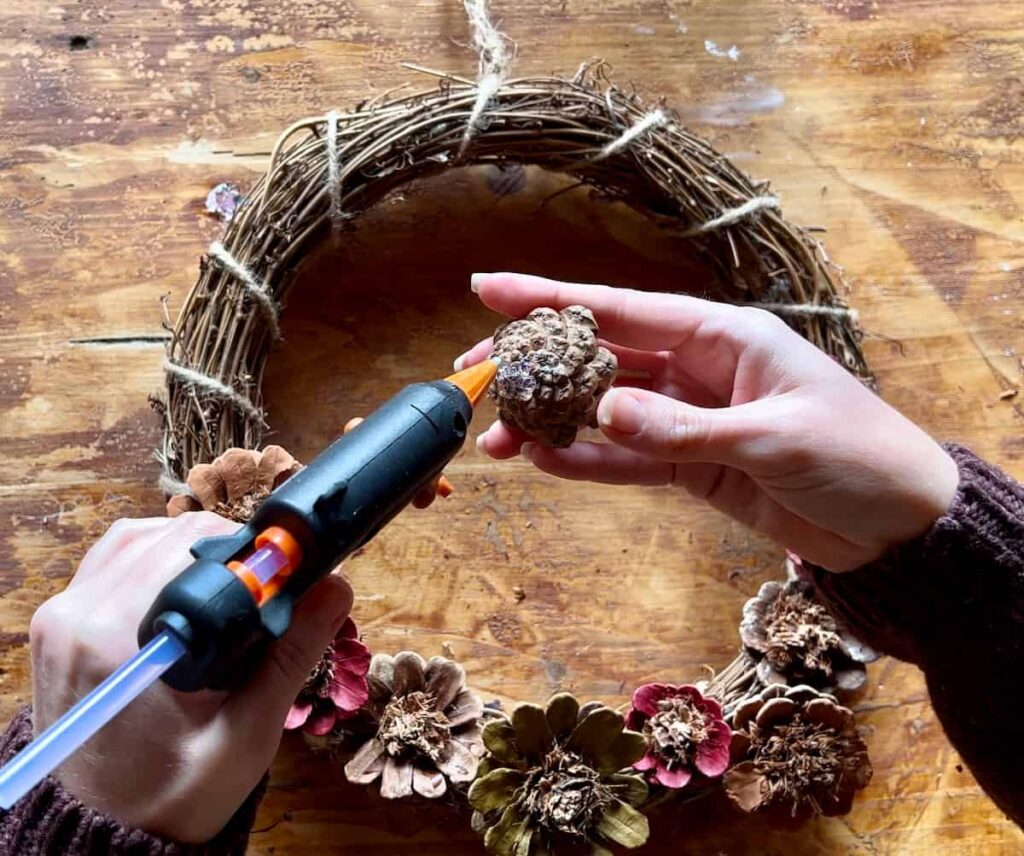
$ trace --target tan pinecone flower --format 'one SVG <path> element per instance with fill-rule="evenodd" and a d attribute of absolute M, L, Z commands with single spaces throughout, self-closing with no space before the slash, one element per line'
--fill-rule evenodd
<path fill-rule="evenodd" d="M 877 653 L 850 635 L 815 597 L 813 587 L 800 579 L 787 582 L 771 581 L 764 583 L 756 596 L 745 602 L 739 630 L 741 640 L 751 655 L 758 658 L 757 675 L 763 684 L 809 684 L 824 690 L 837 689 L 847 691 L 859 689 L 866 681 L 865 664 L 878 658 Z"/>
<path fill-rule="evenodd" d="M 381 796 L 391 799 L 406 797 L 415 793 L 428 798 L 444 796 L 450 783 L 461 784 L 473 781 L 483 752 L 480 720 L 484 708 L 478 697 L 465 687 L 465 670 L 449 659 L 434 657 L 426 662 L 415 652 L 403 652 L 393 656 L 374 654 L 368 677 L 369 699 L 357 716 L 340 724 L 349 742 L 361 742 L 360 746 L 345 767 L 346 779 L 357 784 L 369 784 L 379 779 Z"/>
<path fill-rule="evenodd" d="M 185 481 L 192 493 L 173 496 L 167 501 L 167 516 L 175 517 L 186 512 L 203 510 L 212 511 L 226 518 L 244 523 L 248 521 L 264 499 L 278 486 L 301 469 L 301 464 L 281 446 L 270 445 L 259 451 L 237 448 L 228 449 L 211 463 L 193 465 Z"/>

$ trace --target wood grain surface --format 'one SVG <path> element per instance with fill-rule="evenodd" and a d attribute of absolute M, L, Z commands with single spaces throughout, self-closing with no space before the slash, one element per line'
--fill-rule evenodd
<path fill-rule="evenodd" d="M 195 276 L 198 255 L 220 229 L 201 212 L 206 190 L 225 178 L 247 187 L 259 176 L 276 135 L 294 118 L 345 106 L 400 85 L 434 85 L 398 65 L 405 60 L 470 75 L 475 67 L 461 4 L 452 0 L 45 0 L 0 4 L 0 714 L 7 716 L 30 697 L 26 628 L 34 608 L 65 585 L 85 549 L 118 517 L 161 513 L 153 454 L 160 432 L 146 396 L 161 389 L 163 295 L 173 316 Z M 519 45 L 518 71 L 571 73 L 588 57 L 607 58 L 616 79 L 668 104 L 755 177 L 771 179 L 793 221 L 822 226 L 868 332 L 866 350 L 886 398 L 941 438 L 961 440 L 1018 477 L 1024 477 L 1021 401 L 1010 394 L 1024 382 L 1024 6 L 1004 0 L 495 0 L 495 17 Z M 518 462 L 496 465 L 467 450 L 450 470 L 458 493 L 427 511 L 404 514 L 347 569 L 358 592 L 355 617 L 375 650 L 449 653 L 467 665 L 472 685 L 488 698 L 541 701 L 555 688 L 621 704 L 631 686 L 650 678 L 684 681 L 731 659 L 741 604 L 780 566 L 780 550 L 674 492 L 556 483 Z M 702 294 L 715 289 L 692 260 L 677 258 L 642 217 L 578 191 L 544 201 L 565 182 L 556 175 L 475 170 L 404 188 L 315 251 L 297 279 L 284 319 L 285 343 L 271 358 L 264 388 L 275 439 L 307 459 L 344 424 L 408 382 L 446 373 L 452 358 L 497 322 L 467 291 L 470 271 L 501 268 Z M 661 814 L 646 853 L 1016 854 L 1024 838 L 983 795 L 941 733 L 915 669 L 885 659 L 869 668 L 869 688 L 858 701 L 875 767 L 874 779 L 849 816 L 778 833 L 713 801 Z M 252 839 L 252 853 L 477 853 L 482 848 L 455 807 L 389 804 L 343 781 L 338 767 L 287 738 Z"/>

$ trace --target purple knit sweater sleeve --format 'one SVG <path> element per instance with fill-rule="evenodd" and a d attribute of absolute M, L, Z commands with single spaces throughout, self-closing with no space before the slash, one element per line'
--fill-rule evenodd
<path fill-rule="evenodd" d="M 836 575 L 818 568 L 811 568 L 817 587 L 836 615 L 861 639 L 880 650 L 918 665 L 924 672 L 934 708 L 948 736 L 987 793 L 1018 825 L 1024 826 L 1024 776 L 1021 772 L 1020 748 L 1024 743 L 1024 717 L 1020 712 L 1020 680 L 1024 663 L 1024 487 L 960 446 L 946 446 L 960 469 L 960 485 L 950 509 L 925 535 L 857 571 Z"/>
<path fill-rule="evenodd" d="M 244 853 L 257 807 L 265 789 L 266 777 L 215 839 L 203 845 L 186 845 L 123 826 L 117 820 L 83 804 L 65 790 L 55 778 L 49 777 L 7 812 L 0 811 L 0 856 L 139 856 L 225 856 Z M 17 714 L 0 740 L 0 765 L 10 759 L 32 739 L 31 709 L 25 707 Z"/>

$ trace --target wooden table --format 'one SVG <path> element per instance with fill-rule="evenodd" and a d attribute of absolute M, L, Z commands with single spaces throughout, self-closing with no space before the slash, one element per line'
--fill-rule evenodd
<path fill-rule="evenodd" d="M 173 316 L 194 278 L 197 256 L 221 228 L 201 212 L 206 190 L 222 179 L 253 183 L 277 134 L 288 122 L 406 84 L 429 88 L 435 82 L 398 66 L 402 59 L 471 75 L 475 66 L 460 5 L 455 0 L 379 1 L 21 0 L 0 6 L 0 632 L 0 715 L 29 700 L 27 629 L 33 609 L 64 586 L 85 549 L 115 518 L 161 513 L 153 453 L 161 432 L 146 397 L 162 388 L 162 294 Z M 570 72 L 591 56 L 611 61 L 615 78 L 667 103 L 753 175 L 771 180 L 792 220 L 822 227 L 870 336 L 865 346 L 886 398 L 942 438 L 957 438 L 1022 478 L 1021 399 L 1024 302 L 1024 13 L 1015 2 L 931 0 L 605 0 L 497 0 L 495 16 L 519 44 L 518 72 Z M 554 483 L 518 462 L 498 466 L 466 451 L 451 470 L 458 494 L 426 512 L 405 514 L 348 569 L 358 593 L 356 617 L 374 649 L 449 653 L 467 665 L 472 685 L 488 698 L 541 701 L 557 687 L 620 704 L 631 686 L 650 678 L 688 680 L 732 657 L 740 604 L 780 568 L 780 550 L 673 493 Z M 406 188 L 316 251 L 297 282 L 284 322 L 287 343 L 272 357 L 264 390 L 276 439 L 307 458 L 345 422 L 406 382 L 445 373 L 453 356 L 496 323 L 467 292 L 470 271 L 506 268 L 698 293 L 708 288 L 642 218 L 577 192 L 540 204 L 561 179 L 530 173 L 523 189 L 477 170 Z M 850 815 L 779 834 L 714 804 L 660 817 L 649 853 L 1012 853 L 1024 849 L 1024 837 L 987 801 L 942 735 L 916 670 L 885 659 L 870 668 L 870 689 L 859 701 L 876 777 Z M 480 849 L 465 820 L 434 807 L 389 805 L 343 782 L 339 769 L 288 738 L 251 842 L 253 853 L 473 853 Z"/>

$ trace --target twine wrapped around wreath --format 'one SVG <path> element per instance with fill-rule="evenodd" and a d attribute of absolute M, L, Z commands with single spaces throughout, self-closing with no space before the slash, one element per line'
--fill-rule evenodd
<path fill-rule="evenodd" d="M 442 74 L 440 88 L 403 97 L 366 102 L 352 111 L 301 120 L 286 130 L 274 147 L 269 168 L 232 219 L 225 234 L 201 260 L 199 278 L 185 300 L 168 348 L 162 487 L 169 493 L 178 492 L 189 469 L 233 447 L 258 448 L 266 427 L 260 388 L 265 362 L 280 333 L 280 312 L 295 272 L 309 246 L 337 223 L 355 218 L 400 185 L 457 167 L 479 164 L 525 164 L 567 174 L 608 198 L 620 200 L 648 216 L 658 227 L 688 239 L 717 275 L 716 297 L 730 303 L 758 305 L 783 317 L 801 334 L 867 382 L 871 377 L 860 348 L 857 319 L 840 294 L 840 276 L 817 241 L 784 218 L 766 182 L 753 182 L 708 143 L 685 129 L 667 108 L 648 109 L 639 96 L 611 86 L 604 64 L 587 64 L 571 79 L 552 77 L 519 79 L 500 84 L 480 115 L 477 86 L 471 80 Z"/>

